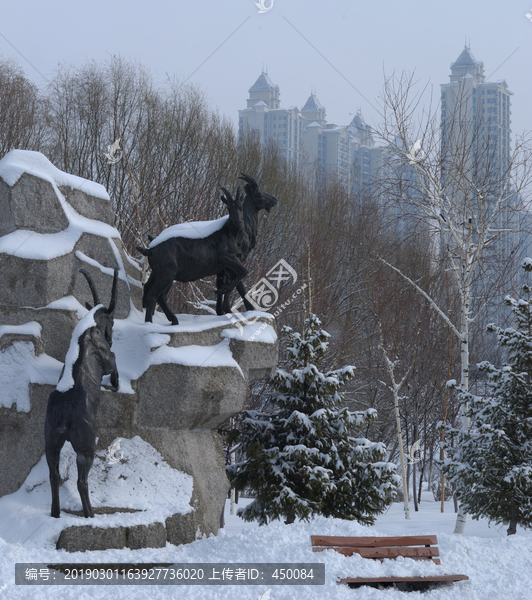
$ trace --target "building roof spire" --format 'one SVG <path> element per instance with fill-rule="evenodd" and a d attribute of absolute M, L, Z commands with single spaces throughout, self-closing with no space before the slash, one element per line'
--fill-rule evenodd
<path fill-rule="evenodd" d="M 267 73 L 263 69 L 261 74 L 252 87 L 248 91 L 253 91 L 262 90 L 273 89 L 276 87 L 270 79 Z"/>
<path fill-rule="evenodd" d="M 470 48 L 466 44 L 463 50 L 459 56 L 456 61 L 451 64 L 451 67 L 459 67 L 472 66 L 480 64 L 480 61 L 476 60 L 476 59 L 472 53 Z"/>

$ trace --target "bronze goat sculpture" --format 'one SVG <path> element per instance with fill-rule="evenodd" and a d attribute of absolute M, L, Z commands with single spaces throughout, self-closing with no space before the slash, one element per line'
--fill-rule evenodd
<path fill-rule="evenodd" d="M 111 350 L 112 340 L 113 314 L 116 304 L 116 300 L 118 269 L 115 268 L 110 303 L 108 309 L 101 305 L 93 282 L 87 272 L 80 270 L 87 280 L 93 296 L 95 306 L 86 305 L 90 312 L 79 322 L 74 331 L 62 376 L 55 390 L 49 396 L 45 421 L 45 447 L 50 479 L 52 497 L 51 516 L 56 518 L 60 517 L 59 487 L 60 483 L 59 464 L 61 450 L 66 440 L 70 442 L 77 456 L 78 479 L 77 484 L 85 518 L 93 517 L 94 513 L 90 503 L 88 487 L 88 475 L 94 460 L 97 430 L 96 419 L 100 397 L 101 383 L 103 375 L 111 375 L 111 385 L 114 392 L 118 390 L 119 380 L 115 357 Z"/>
<path fill-rule="evenodd" d="M 229 209 L 229 215 L 219 229 L 204 237 L 194 237 L 169 236 L 169 230 L 163 231 L 161 235 L 151 241 L 149 248 L 136 247 L 140 252 L 147 257 L 151 268 L 151 273 L 143 291 L 143 306 L 146 310 L 145 322 L 152 322 L 156 304 L 160 306 L 172 325 L 178 325 L 178 320 L 166 303 L 166 297 L 174 281 L 185 282 L 195 281 L 202 278 L 223 273 L 227 273 L 227 279 L 220 291 L 226 295 L 241 283 L 247 272 L 241 261 L 242 245 L 248 246 L 244 226 L 246 217 L 243 211 L 243 201 L 239 188 L 235 199 L 223 188 L 224 194 L 222 199 Z M 277 199 L 262 193 L 264 208 L 274 206 Z"/>
<path fill-rule="evenodd" d="M 246 194 L 243 203 L 243 226 L 244 230 L 239 245 L 239 259 L 244 262 L 253 248 L 255 247 L 258 228 L 258 216 L 261 210 L 265 209 L 269 213 L 271 209 L 277 204 L 277 199 L 260 191 L 258 185 L 254 179 L 248 175 L 242 174 L 240 178 L 246 182 L 245 189 Z M 226 314 L 231 312 L 230 299 L 230 292 L 226 291 L 230 277 L 230 273 L 226 270 L 217 274 L 216 287 L 217 285 L 217 296 L 216 311 L 218 315 Z M 235 286 L 244 303 L 246 310 L 254 310 L 254 308 L 246 297 L 246 290 L 242 280 Z"/>

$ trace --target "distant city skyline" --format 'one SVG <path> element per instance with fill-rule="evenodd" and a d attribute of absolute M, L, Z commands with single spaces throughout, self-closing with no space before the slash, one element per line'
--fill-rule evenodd
<path fill-rule="evenodd" d="M 356 192 L 366 186 L 373 187 L 381 169 L 387 160 L 384 155 L 395 154 L 393 149 L 384 150 L 385 145 L 379 137 L 375 140 L 359 109 L 349 123 L 332 123 L 327 117 L 327 112 L 316 93 L 311 92 L 303 106 L 281 102 L 281 88 L 264 69 L 248 90 L 249 96 L 246 100 L 246 107 L 238 111 L 239 132 L 249 132 L 265 145 L 274 142 L 288 161 L 299 168 L 306 166 L 337 176 L 349 188 Z M 487 79 L 483 61 L 476 58 L 466 44 L 457 57 L 450 65 L 449 82 L 440 82 L 441 94 L 440 99 L 442 142 L 450 136 L 444 123 L 464 118 L 471 121 L 471 133 L 475 146 L 490 145 L 490 152 L 495 158 L 495 163 L 490 165 L 491 177 L 504 178 L 503 174 L 511 159 L 511 92 L 505 78 Z M 464 112 L 462 116 L 454 115 L 455 111 Z M 462 125 L 456 133 L 465 132 Z"/>

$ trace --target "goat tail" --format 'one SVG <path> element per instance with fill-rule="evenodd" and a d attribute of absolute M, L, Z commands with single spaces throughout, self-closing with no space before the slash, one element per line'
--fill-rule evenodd
<path fill-rule="evenodd" d="M 151 253 L 151 249 L 149 248 L 144 248 L 140 246 L 136 246 L 136 248 L 139 252 L 145 256 L 149 256 Z"/>

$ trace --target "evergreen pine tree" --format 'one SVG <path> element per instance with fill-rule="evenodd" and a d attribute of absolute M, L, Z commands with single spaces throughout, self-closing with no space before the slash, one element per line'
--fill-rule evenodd
<path fill-rule="evenodd" d="M 275 391 L 272 397 L 276 407 L 272 414 L 250 410 L 242 412 L 241 439 L 245 461 L 227 467 L 229 478 L 236 489 L 252 488 L 256 499 L 243 509 L 239 509 L 238 514 L 247 521 L 257 520 L 264 525 L 270 520 L 286 518 L 285 523 L 292 523 L 296 517 L 306 519 L 317 514 L 373 524 L 376 515 L 382 512 L 392 501 L 399 480 L 395 464 L 383 461 L 386 449 L 383 443 L 372 443 L 366 439 L 351 436 L 351 430 L 360 428 L 376 418 L 375 409 L 353 412 L 345 408 L 343 395 L 339 390 L 355 375 L 355 368 L 351 366 L 323 373 L 317 369 L 327 350 L 329 334 L 322 330 L 320 320 L 312 313 L 305 322 L 304 336 L 287 327 L 283 328 L 291 363 L 291 371 L 278 369 L 270 379 Z"/>
<path fill-rule="evenodd" d="M 486 361 L 478 365 L 479 369 L 487 374 L 490 396 L 485 398 L 474 395 L 458 388 L 460 402 L 469 402 L 468 416 L 471 420 L 470 430 L 466 432 L 446 426 L 448 441 L 443 445 L 447 450 L 447 457 L 442 468 L 456 488 L 456 493 L 464 512 L 475 518 L 484 517 L 495 523 L 509 524 L 507 535 L 515 534 L 517 524 L 527 527 L 532 526 L 532 308 L 530 300 L 531 287 L 523 286 L 526 299 L 517 300 L 509 296 L 504 299 L 512 310 L 515 321 L 515 328 L 504 329 L 493 324 L 488 325 L 488 331 L 496 333 L 499 346 L 507 349 L 507 363 L 499 369 Z M 532 259 L 526 259 L 522 267 L 527 271 L 532 271 Z"/>

